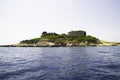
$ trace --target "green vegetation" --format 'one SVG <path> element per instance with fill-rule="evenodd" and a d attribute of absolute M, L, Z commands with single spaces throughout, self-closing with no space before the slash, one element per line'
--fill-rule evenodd
<path fill-rule="evenodd" d="M 98 39 L 94 37 L 90 36 L 82 36 L 75 38 L 78 42 L 84 42 L 93 43 L 97 43 L 98 41 Z"/>
<path fill-rule="evenodd" d="M 92 43 L 97 44 L 99 41 L 100 40 L 96 38 L 89 35 L 88 36 L 84 35 L 86 36 L 81 35 L 74 37 L 69 36 L 71 35 L 62 34 L 58 34 L 54 32 L 55 33 L 48 33 L 45 31 L 44 31 L 41 36 L 41 37 L 28 40 L 24 40 L 19 43 L 26 44 L 36 44 L 42 40 L 43 41 L 47 39 L 49 42 L 53 42 L 57 44 L 60 43 L 60 44 L 64 44 L 68 42 L 74 42 L 81 43 L 85 43 L 89 44 Z"/>
<path fill-rule="evenodd" d="M 20 41 L 20 43 L 25 44 L 35 44 L 39 42 L 40 38 L 33 38 L 35 39 L 27 40 Z"/>

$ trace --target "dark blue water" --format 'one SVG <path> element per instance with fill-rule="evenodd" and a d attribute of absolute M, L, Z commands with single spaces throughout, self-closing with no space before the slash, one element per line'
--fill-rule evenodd
<path fill-rule="evenodd" d="M 38 47 L 0 47 L 0 80 L 120 80 L 120 47 L 42 47 L 44 48 Z"/>

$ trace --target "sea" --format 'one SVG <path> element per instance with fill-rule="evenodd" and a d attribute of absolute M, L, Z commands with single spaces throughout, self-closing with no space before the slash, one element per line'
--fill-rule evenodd
<path fill-rule="evenodd" d="M 0 47 L 0 80 L 120 80 L 120 47 L 116 46 L 109 46 L 105 47 Z"/>

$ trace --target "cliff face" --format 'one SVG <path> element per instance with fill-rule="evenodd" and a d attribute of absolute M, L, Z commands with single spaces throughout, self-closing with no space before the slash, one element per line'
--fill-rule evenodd
<path fill-rule="evenodd" d="M 13 45 L 10 46 L 17 47 L 74 47 L 87 46 L 120 46 L 120 43 L 110 42 L 103 41 L 99 41 L 99 43 L 90 43 L 84 42 L 86 43 L 82 42 L 63 42 L 65 43 L 60 42 L 56 42 L 42 41 L 37 42 L 39 43 L 33 44 L 26 44 L 25 43 L 23 44 L 21 43 Z"/>
<path fill-rule="evenodd" d="M 36 47 L 66 47 L 79 46 L 97 46 L 99 42 L 99 40 L 97 43 L 87 42 L 88 41 L 82 42 L 75 41 L 63 40 L 59 39 L 55 40 L 47 39 L 42 39 L 40 40 L 36 43 L 31 43 L 33 44 L 29 43 L 31 44 L 25 43 L 20 43 L 13 46 L 24 46 L 25 47 L 30 46 L 33 47 L 31 46 Z"/>

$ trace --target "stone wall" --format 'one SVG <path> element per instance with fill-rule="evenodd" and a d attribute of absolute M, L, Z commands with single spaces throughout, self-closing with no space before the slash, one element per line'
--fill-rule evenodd
<path fill-rule="evenodd" d="M 72 31 L 68 32 L 68 35 L 72 37 L 85 36 L 86 36 L 86 32 L 84 31 L 80 31 L 82 30 L 78 31 Z"/>

